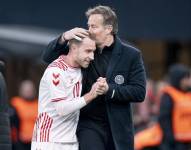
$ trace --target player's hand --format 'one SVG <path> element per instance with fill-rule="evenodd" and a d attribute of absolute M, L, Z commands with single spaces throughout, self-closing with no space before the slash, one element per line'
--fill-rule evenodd
<path fill-rule="evenodd" d="M 104 90 L 104 83 L 102 82 L 95 82 L 92 86 L 92 87 L 90 91 L 91 96 L 94 98 L 95 98 L 100 95 L 103 95 L 105 91 Z"/>
<path fill-rule="evenodd" d="M 96 82 L 92 85 L 91 89 L 88 93 L 84 95 L 84 100 L 85 98 L 86 103 L 88 103 L 100 95 L 102 95 L 106 93 L 107 92 L 109 88 L 105 78 L 100 78 L 96 81 L 98 82 Z"/>
<path fill-rule="evenodd" d="M 93 84 L 90 91 L 86 94 L 85 93 L 84 98 L 86 102 L 87 103 L 88 103 L 94 99 L 98 96 L 98 94 L 97 90 L 98 86 L 97 82 Z"/>
<path fill-rule="evenodd" d="M 98 95 L 102 95 L 106 93 L 107 93 L 107 92 L 109 88 L 108 84 L 106 80 L 106 78 L 100 77 L 97 79 L 97 85 L 98 83 L 97 90 Z"/>
<path fill-rule="evenodd" d="M 70 29 L 72 30 L 67 31 L 62 34 L 61 41 L 60 42 L 62 43 L 67 40 L 76 39 L 80 41 L 81 40 L 83 40 L 81 39 L 89 36 L 89 34 L 88 30 L 81 28 L 75 27 L 77 28 Z"/>

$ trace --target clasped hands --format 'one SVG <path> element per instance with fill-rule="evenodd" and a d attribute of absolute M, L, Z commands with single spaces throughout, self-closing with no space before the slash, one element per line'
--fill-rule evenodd
<path fill-rule="evenodd" d="M 91 93 L 96 97 L 100 95 L 102 95 L 106 93 L 107 93 L 107 92 L 109 88 L 109 87 L 107 83 L 106 78 L 100 77 L 99 77 L 96 82 L 92 85 Z"/>

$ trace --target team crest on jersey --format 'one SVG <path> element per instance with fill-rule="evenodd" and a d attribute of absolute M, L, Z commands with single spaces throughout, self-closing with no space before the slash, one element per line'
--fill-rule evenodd
<path fill-rule="evenodd" d="M 52 81 L 55 86 L 57 86 L 58 85 L 60 81 L 59 78 L 60 74 L 58 73 L 53 73 L 52 76 L 53 76 L 53 80 Z"/>

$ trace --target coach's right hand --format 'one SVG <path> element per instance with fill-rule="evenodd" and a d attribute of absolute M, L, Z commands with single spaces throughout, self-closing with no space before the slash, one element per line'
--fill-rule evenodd
<path fill-rule="evenodd" d="M 61 37 L 59 42 L 61 43 L 59 44 L 62 44 L 66 41 L 73 39 L 81 40 L 81 38 L 84 38 L 89 36 L 89 34 L 88 30 L 81 28 L 75 27 L 77 28 L 74 28 L 70 30 L 63 33 Z"/>

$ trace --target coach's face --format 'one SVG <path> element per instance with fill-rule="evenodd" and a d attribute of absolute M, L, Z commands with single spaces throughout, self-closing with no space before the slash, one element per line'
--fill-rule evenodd
<path fill-rule="evenodd" d="M 93 14 L 89 16 L 88 21 L 88 25 L 90 36 L 93 37 L 91 38 L 95 40 L 96 44 L 98 47 L 101 46 L 102 46 L 106 39 L 108 35 L 108 34 L 112 34 L 110 32 L 112 31 L 108 30 L 107 25 L 104 25 L 104 19 L 102 15 L 100 14 Z"/>

